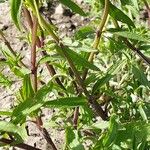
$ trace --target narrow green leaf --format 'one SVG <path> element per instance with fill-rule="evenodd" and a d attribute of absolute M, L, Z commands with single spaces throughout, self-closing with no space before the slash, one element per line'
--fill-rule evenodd
<path fill-rule="evenodd" d="M 25 75 L 23 81 L 22 94 L 24 100 L 29 99 L 27 98 L 33 97 L 34 93 L 34 91 L 32 87 L 30 76 L 30 74 L 26 74 L 28 75 Z"/>
<path fill-rule="evenodd" d="M 91 69 L 92 70 L 99 71 L 99 68 L 94 65 L 86 60 L 86 59 L 79 54 L 72 50 L 67 47 L 66 46 L 63 50 L 64 50 L 65 50 L 68 55 L 76 65 L 81 66 L 85 68 Z M 62 50 L 60 49 L 61 48 L 57 49 L 61 54 L 62 52 L 61 53 Z"/>
<path fill-rule="evenodd" d="M 105 74 L 107 75 L 103 77 L 97 80 L 97 81 L 94 85 L 92 91 L 93 94 L 101 87 L 105 84 L 108 83 L 113 76 L 114 75 L 109 74 Z"/>
<path fill-rule="evenodd" d="M 141 85 L 148 86 L 150 89 L 150 83 L 147 78 L 142 69 L 140 68 L 138 68 L 134 66 L 132 66 L 132 70 L 135 78 L 139 81 Z"/>
<path fill-rule="evenodd" d="M 20 15 L 20 12 L 21 8 L 22 0 L 11 0 L 11 16 L 14 22 L 18 29 L 20 29 L 19 21 L 20 17 L 19 19 Z"/>
<path fill-rule="evenodd" d="M 144 110 L 141 104 L 140 104 L 138 108 L 139 108 L 139 111 L 144 121 L 148 121 L 148 119 Z"/>
<path fill-rule="evenodd" d="M 134 40 L 147 42 L 150 40 L 148 39 L 147 39 L 141 35 L 139 35 L 136 33 L 131 32 L 127 31 L 122 31 L 118 32 L 113 32 L 113 34 L 123 37 Z"/>
<path fill-rule="evenodd" d="M 109 15 L 113 18 L 118 21 L 122 21 L 120 22 L 127 24 L 129 26 L 135 27 L 134 22 L 122 11 L 115 6 L 110 2 L 109 5 Z M 104 0 L 99 0 L 100 1 L 104 6 Z"/>
<path fill-rule="evenodd" d="M 121 21 L 123 23 L 125 23 L 129 26 L 135 27 L 134 23 L 126 14 L 111 3 L 110 4 L 110 8 L 109 15 L 116 20 Z"/>
<path fill-rule="evenodd" d="M 75 37 L 76 39 L 81 40 L 86 38 L 90 35 L 95 33 L 93 32 L 95 32 L 93 27 L 89 26 L 83 26 L 85 27 L 81 27 L 75 34 Z"/>
<path fill-rule="evenodd" d="M 43 57 L 39 60 L 38 64 L 43 64 L 49 62 L 53 61 L 52 60 L 52 57 L 50 56 L 45 56 Z"/>
<path fill-rule="evenodd" d="M 7 110 L 1 110 L 0 112 L 0 116 L 11 116 L 12 114 L 12 112 Z"/>
<path fill-rule="evenodd" d="M 121 4 L 123 5 L 127 5 L 131 4 L 131 1 L 129 0 L 121 0 Z"/>
<path fill-rule="evenodd" d="M 113 115 L 110 120 L 110 125 L 109 130 L 106 136 L 103 141 L 104 147 L 108 148 L 106 147 L 108 147 L 115 141 L 118 130 L 118 123 L 116 121 L 116 117 L 117 119 L 116 115 Z"/>
<path fill-rule="evenodd" d="M 124 60 L 120 60 L 118 61 L 114 64 L 107 70 L 107 74 L 115 75 L 116 74 L 120 71 L 120 69 L 124 68 L 125 64 L 126 64 L 126 60 L 122 59 Z"/>
<path fill-rule="evenodd" d="M 80 106 L 88 104 L 87 103 L 86 99 L 83 97 L 65 97 L 67 98 L 62 98 L 58 99 L 45 102 L 44 106 L 47 107 L 53 107 L 57 108 L 62 107 L 73 107 Z"/>
<path fill-rule="evenodd" d="M 62 4 L 66 6 L 74 12 L 81 15 L 82 16 L 86 16 L 85 12 L 75 3 L 71 0 L 59 0 Z"/>
<path fill-rule="evenodd" d="M 12 85 L 12 81 L 9 80 L 8 77 L 4 76 L 1 72 L 0 74 L 0 85 L 7 86 L 8 86 Z"/>
<path fill-rule="evenodd" d="M 16 123 L 20 122 L 25 119 L 27 115 L 29 115 L 35 111 L 41 108 L 45 102 L 45 98 L 50 91 L 51 93 L 52 88 L 52 84 L 50 81 L 48 84 L 43 86 L 42 88 L 38 90 L 34 96 L 27 99 L 23 102 L 18 105 L 13 111 L 12 116 L 13 122 Z"/>
<path fill-rule="evenodd" d="M 65 132 L 65 150 L 68 149 L 69 150 L 70 149 L 69 145 L 72 143 L 75 138 L 75 133 L 74 133 L 72 128 L 70 127 L 66 127 Z"/>
<path fill-rule="evenodd" d="M 0 131 L 5 132 L 17 134 L 23 139 L 25 139 L 27 136 L 28 135 L 24 132 L 22 131 L 24 130 L 23 127 L 14 125 L 13 123 L 4 121 L 0 121 Z"/>

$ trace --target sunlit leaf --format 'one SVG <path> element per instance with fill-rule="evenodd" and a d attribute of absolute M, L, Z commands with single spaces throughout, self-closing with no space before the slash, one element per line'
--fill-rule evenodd
<path fill-rule="evenodd" d="M 82 16 L 86 16 L 85 12 L 75 3 L 71 0 L 59 0 L 60 2 L 69 8 L 74 12 L 81 15 Z"/>
<path fill-rule="evenodd" d="M 133 66 L 133 73 L 135 78 L 139 81 L 141 85 L 148 86 L 150 89 L 150 83 L 147 78 L 142 69 L 140 68 L 136 68 L 138 67 Z"/>
<path fill-rule="evenodd" d="M 65 108 L 69 107 L 73 107 L 80 106 L 88 104 L 87 103 L 86 99 L 83 97 L 65 97 L 67 98 L 62 98 L 54 100 L 47 101 L 44 105 L 46 107 L 53 107 L 57 108 L 62 107 L 67 107 Z"/>
<path fill-rule="evenodd" d="M 126 31 L 121 31 L 119 32 L 114 32 L 113 34 L 123 37 L 130 39 L 139 41 L 143 41 L 147 42 L 150 40 L 148 39 L 147 39 L 141 35 L 138 35 L 137 33 Z"/>
<path fill-rule="evenodd" d="M 0 121 L 0 131 L 11 133 L 17 134 L 23 139 L 24 139 L 28 136 L 27 135 L 23 130 L 24 130 L 23 127 L 20 126 L 20 127 L 13 124 L 14 123 L 4 121 Z"/>
<path fill-rule="evenodd" d="M 105 74 L 107 75 L 103 77 L 97 80 L 97 81 L 94 85 L 92 91 L 92 93 L 96 92 L 99 88 L 110 81 L 110 79 L 114 76 L 110 74 Z"/>
<path fill-rule="evenodd" d="M 17 27 L 18 28 L 20 29 L 19 21 L 21 19 L 19 18 L 20 16 L 21 10 L 20 12 L 21 8 L 22 0 L 11 0 L 11 15 L 14 22 Z"/>
<path fill-rule="evenodd" d="M 127 24 L 129 26 L 135 27 L 134 23 L 125 13 L 110 2 L 109 5 L 109 15 L 113 18 L 118 21 L 122 21 L 120 22 Z M 103 4 L 104 4 L 104 0 L 98 0 Z"/>

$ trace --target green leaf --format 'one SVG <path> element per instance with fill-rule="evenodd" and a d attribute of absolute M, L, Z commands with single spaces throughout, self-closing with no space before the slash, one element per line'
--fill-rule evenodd
<path fill-rule="evenodd" d="M 67 127 L 65 130 L 65 150 L 69 148 L 69 146 L 73 141 L 75 139 L 75 135 L 72 128 L 71 127 Z"/>
<path fill-rule="evenodd" d="M 148 121 L 148 119 L 144 110 L 141 104 L 140 104 L 138 108 L 139 108 L 139 111 L 143 119 L 143 121 Z"/>
<path fill-rule="evenodd" d="M 131 1 L 129 0 L 121 0 L 121 4 L 123 5 L 127 5 L 131 4 Z"/>
<path fill-rule="evenodd" d="M 118 21 L 122 21 L 120 22 L 127 24 L 129 26 L 135 27 L 134 22 L 122 11 L 115 6 L 110 2 L 109 5 L 109 15 L 113 18 Z M 104 6 L 104 0 L 99 0 L 100 1 Z"/>
<path fill-rule="evenodd" d="M 113 34 L 126 38 L 134 40 L 147 42 L 150 40 L 148 39 L 147 39 L 141 35 L 139 35 L 136 33 L 131 32 L 127 31 L 122 31 L 118 32 L 113 32 Z"/>
<path fill-rule="evenodd" d="M 86 99 L 83 97 L 68 97 L 64 98 L 60 98 L 58 99 L 45 102 L 44 106 L 47 107 L 53 107 L 57 108 L 62 107 L 67 107 L 65 108 L 69 107 L 73 107 L 80 106 L 88 104 L 87 103 Z"/>
<path fill-rule="evenodd" d="M 25 129 L 21 126 L 17 126 L 10 122 L 2 121 L 0 121 L 0 130 L 1 132 L 5 132 L 17 134 L 23 139 L 25 139 L 27 136 L 26 132 L 24 132 Z"/>
<path fill-rule="evenodd" d="M 10 111 L 4 110 L 0 110 L 0 116 L 11 116 L 12 114 L 12 112 Z"/>
<path fill-rule="evenodd" d="M 106 135 L 106 136 L 103 141 L 104 148 L 105 146 L 107 148 L 108 147 L 115 141 L 118 130 L 118 123 L 116 121 L 117 117 L 118 116 L 114 115 L 112 116 L 111 117 L 110 122 L 110 126 L 107 134 Z"/>
<path fill-rule="evenodd" d="M 86 16 L 85 12 L 75 3 L 71 0 L 59 0 L 61 3 L 69 8 L 74 12 L 82 16 Z"/>
<path fill-rule="evenodd" d="M 150 89 L 150 83 L 147 78 L 142 69 L 140 68 L 138 68 L 134 66 L 132 66 L 132 70 L 135 78 L 139 81 L 141 85 L 148 86 Z"/>
<path fill-rule="evenodd" d="M 99 71 L 99 68 L 94 65 L 86 60 L 86 59 L 79 54 L 65 46 L 63 49 L 62 49 L 58 47 L 56 50 L 60 52 L 58 53 L 61 53 L 63 56 L 62 50 L 66 51 L 66 52 L 68 55 L 76 65 L 81 66 L 85 68 L 91 69 L 92 70 Z"/>
<path fill-rule="evenodd" d="M 114 75 L 109 74 L 105 74 L 107 75 L 103 77 L 97 80 L 97 81 L 94 85 L 92 91 L 93 94 L 101 87 L 105 84 L 108 83 L 113 76 Z"/>
<path fill-rule="evenodd" d="M 12 81 L 9 80 L 8 77 L 4 76 L 1 72 L 0 75 L 0 85 L 8 86 L 12 85 Z"/>
<path fill-rule="evenodd" d="M 118 134 L 116 136 L 115 144 L 119 146 L 121 146 L 123 142 L 124 143 L 125 143 L 127 147 L 128 148 L 132 147 L 132 142 L 134 135 L 136 139 L 136 143 L 135 144 L 137 145 L 141 143 L 141 141 L 150 141 L 150 124 L 145 122 L 146 121 L 130 121 L 132 122 L 123 123 L 125 124 L 120 124 L 119 131 L 118 129 Z"/>
<path fill-rule="evenodd" d="M 39 60 L 38 64 L 43 64 L 49 62 L 53 61 L 52 60 L 52 57 L 50 56 L 45 56 L 43 57 Z"/>
<path fill-rule="evenodd" d="M 27 98 L 33 97 L 34 93 L 34 91 L 32 87 L 30 76 L 30 74 L 26 74 L 28 75 L 25 75 L 23 81 L 22 94 L 24 100 L 29 99 Z"/>
<path fill-rule="evenodd" d="M 93 32 L 95 32 L 93 27 L 89 26 L 83 26 L 85 27 L 81 27 L 75 34 L 75 37 L 76 39 L 81 40 L 86 38 L 90 35 L 95 33 Z"/>
<path fill-rule="evenodd" d="M 122 11 L 112 4 L 110 2 L 110 8 L 109 15 L 116 20 L 121 21 L 123 23 L 125 23 L 129 26 L 135 27 L 134 22 Z"/>
<path fill-rule="evenodd" d="M 66 142 L 65 145 L 65 150 L 84 150 L 84 146 L 80 143 L 79 134 L 77 130 L 73 130 L 71 127 L 67 127 L 65 131 Z"/>
<path fill-rule="evenodd" d="M 20 14 L 21 10 L 20 12 L 21 8 L 22 0 L 11 0 L 11 16 L 14 22 L 18 29 L 20 29 L 19 20 Z"/>
<path fill-rule="evenodd" d="M 114 64 L 107 70 L 107 74 L 115 75 L 116 74 L 120 71 L 120 69 L 124 68 L 125 64 L 126 64 L 126 60 L 124 59 L 122 60 L 117 61 L 115 64 Z"/>
<path fill-rule="evenodd" d="M 52 84 L 50 81 L 48 84 L 43 86 L 42 88 L 38 90 L 34 96 L 27 99 L 25 101 L 21 103 L 13 110 L 12 117 L 14 123 L 18 123 L 23 121 L 26 117 L 28 115 L 29 115 L 34 112 L 41 108 L 46 101 L 45 98 L 48 93 L 51 92 L 52 88 Z"/>

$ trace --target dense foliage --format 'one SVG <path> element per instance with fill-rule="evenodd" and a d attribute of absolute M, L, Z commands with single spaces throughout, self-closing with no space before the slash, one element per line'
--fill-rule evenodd
<path fill-rule="evenodd" d="M 14 23 L 20 32 L 26 31 L 25 39 L 31 47 L 31 65 L 26 64 L 20 54 L 16 52 L 12 49 L 3 32 L 4 31 L 0 31 L 0 35 L 7 47 L 1 47 L 1 51 L 4 57 L 1 61 L 1 69 L 8 67 L 15 76 L 15 78 L 21 80 L 21 88 L 13 93 L 17 100 L 15 106 L 10 110 L 0 110 L 0 116 L 7 117 L 6 121 L 0 120 L 0 144 L 2 147 L 10 145 L 26 149 L 35 149 L 23 143 L 28 137 L 26 127 L 26 122 L 30 120 L 35 123 L 47 141 L 52 147 L 55 150 L 57 149 L 46 129 L 50 127 L 65 130 L 65 143 L 62 149 L 69 150 L 80 150 L 84 149 L 99 150 L 105 149 L 116 150 L 128 149 L 139 150 L 143 150 L 150 149 L 150 125 L 149 121 L 150 113 L 149 96 L 150 84 L 149 80 L 150 76 L 149 67 L 150 63 L 149 52 L 150 47 L 149 42 L 150 10 L 147 0 L 83 0 L 91 7 L 89 13 L 80 8 L 73 0 L 59 0 L 60 3 L 67 7 L 74 13 L 92 19 L 87 25 L 82 27 L 76 31 L 72 37 L 63 37 L 61 40 L 57 27 L 53 23 L 46 20 L 39 11 L 42 6 L 53 1 L 41 0 L 11 0 L 11 15 Z M 57 108 L 55 112 L 48 122 L 43 122 L 41 113 L 44 108 L 52 109 Z M 0 72 L 0 84 L 8 88 L 14 83 L 12 78 Z M 145 9 L 147 16 L 141 17 L 140 9 Z M 28 31 L 24 29 L 24 25 L 21 21 L 23 15 Z M 45 64 L 48 69 L 39 70 Z M 44 78 L 49 75 L 49 80 Z"/>

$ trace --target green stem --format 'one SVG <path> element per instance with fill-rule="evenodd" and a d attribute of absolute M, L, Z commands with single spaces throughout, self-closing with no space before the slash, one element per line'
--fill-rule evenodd
<path fill-rule="evenodd" d="M 91 46 L 95 49 L 99 49 L 98 48 L 100 41 L 103 29 L 106 23 L 109 11 L 109 0 L 105 0 L 104 12 L 103 13 L 102 19 L 97 29 L 96 35 L 94 41 L 93 46 Z M 93 61 L 94 57 L 97 52 L 91 52 L 89 56 L 88 61 L 91 62 Z M 83 80 L 85 80 L 88 72 L 88 69 L 86 69 L 83 74 Z"/>
<path fill-rule="evenodd" d="M 93 48 L 96 49 L 97 49 L 100 42 L 100 40 L 102 33 L 104 27 L 107 20 L 108 15 L 109 11 L 109 0 L 105 0 L 104 13 L 103 11 L 102 22 L 101 20 L 99 27 L 98 25 L 96 36 L 93 44 Z"/>

